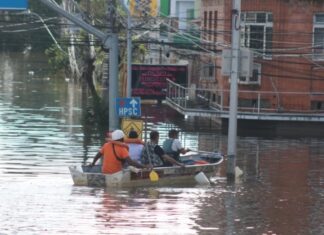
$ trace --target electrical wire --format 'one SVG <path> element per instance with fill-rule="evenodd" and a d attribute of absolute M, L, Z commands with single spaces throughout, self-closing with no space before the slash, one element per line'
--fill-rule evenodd
<path fill-rule="evenodd" d="M 315 45 L 309 46 L 290 48 L 273 48 L 267 51 L 271 52 L 273 57 L 277 56 L 280 57 L 304 57 L 306 58 L 315 54 L 311 53 L 303 53 L 295 54 L 297 53 L 284 54 L 280 54 L 274 55 L 274 52 L 281 52 L 279 53 L 297 50 L 312 49 L 316 48 L 317 47 L 323 47 L 324 43 L 320 43 Z M 195 41 L 193 41 L 194 39 L 201 40 L 201 38 L 195 37 L 187 33 L 184 33 L 178 29 L 168 25 L 165 25 L 176 32 L 171 32 L 171 34 L 180 36 L 184 39 L 188 39 L 188 41 L 194 42 L 194 45 L 202 49 L 206 52 L 214 53 L 214 51 L 206 49 L 207 48 L 202 48 L 203 43 L 199 43 L 199 44 Z M 259 53 L 257 49 L 253 49 L 256 54 L 263 55 L 263 53 Z M 213 43 L 215 42 L 207 40 L 202 40 L 202 42 Z M 270 41 L 274 44 L 275 43 L 282 43 L 284 42 L 278 41 Z M 14 30 L 16 31 L 11 31 L 14 32 L 24 32 L 24 30 Z M 43 28 L 41 27 L 37 28 L 32 28 L 29 30 L 35 30 Z M 207 32 L 211 33 L 215 33 L 216 32 L 212 30 L 208 30 Z M 220 55 L 213 55 L 213 54 L 210 56 L 214 57 L 218 57 Z M 207 31 L 205 30 L 201 30 L 198 32 L 205 32 Z M 229 47 L 229 44 L 224 46 Z M 71 25 L 65 24 L 69 27 Z M 220 31 L 215 31 L 218 33 L 220 33 Z M 51 25 L 52 28 L 55 25 Z M 280 34 L 284 35 L 286 34 L 282 33 Z M 309 45 L 306 42 L 305 45 Z M 149 42 L 147 43 L 153 43 L 151 42 L 147 41 Z M 9 32 L 7 31 L 2 31 L 5 32 Z M 164 24 L 164 22 L 161 23 Z M 292 34 L 291 31 L 290 34 Z M 46 21 L 48 20 L 47 18 Z M 3 27 L 5 26 L 0 26 Z"/>

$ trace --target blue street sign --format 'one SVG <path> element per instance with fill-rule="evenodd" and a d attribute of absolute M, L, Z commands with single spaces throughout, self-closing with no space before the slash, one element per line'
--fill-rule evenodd
<path fill-rule="evenodd" d="M 28 0 L 0 0 L 0 10 L 26 10 L 28 6 L 27 1 Z"/>
<path fill-rule="evenodd" d="M 120 117 L 140 117 L 141 115 L 141 101 L 139 97 L 133 97 L 131 98 L 116 98 L 116 107 L 117 115 Z"/>

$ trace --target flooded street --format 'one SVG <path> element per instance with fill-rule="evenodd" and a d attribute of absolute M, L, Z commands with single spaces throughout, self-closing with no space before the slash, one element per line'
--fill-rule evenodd
<path fill-rule="evenodd" d="M 237 150 L 237 164 L 244 172 L 243 176 L 234 186 L 226 183 L 226 161 L 221 167 L 213 179 L 214 186 L 191 186 L 140 188 L 108 190 L 101 188 L 79 187 L 74 186 L 68 170 L 68 166 L 92 160 L 102 143 L 103 139 L 101 134 L 85 120 L 86 105 L 79 86 L 64 78 L 54 79 L 47 74 L 43 64 L 34 63 L 30 64 L 2 54 L 0 67 L 0 234 L 187 234 L 230 234 L 249 235 L 253 234 L 302 235 L 317 235 L 324 234 L 324 138 L 298 138 L 238 137 Z M 142 115 L 148 122 L 148 129 L 158 129 L 161 133 L 161 141 L 165 138 L 170 128 L 179 128 L 181 141 L 186 147 L 207 151 L 219 150 L 226 153 L 227 147 L 227 136 L 221 134 L 218 126 L 207 120 L 203 123 L 193 119 L 185 119 L 165 106 L 145 105 L 142 109 Z"/>

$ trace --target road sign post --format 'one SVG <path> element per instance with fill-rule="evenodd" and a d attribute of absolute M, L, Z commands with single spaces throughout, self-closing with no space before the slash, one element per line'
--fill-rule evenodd
<path fill-rule="evenodd" d="M 139 97 L 132 97 L 130 98 L 116 98 L 116 107 L 117 115 L 120 117 L 140 117 L 141 115 L 141 101 Z"/>

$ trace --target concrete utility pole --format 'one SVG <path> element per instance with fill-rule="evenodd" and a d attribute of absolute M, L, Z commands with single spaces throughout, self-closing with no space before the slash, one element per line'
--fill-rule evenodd
<path fill-rule="evenodd" d="M 229 116 L 228 139 L 228 151 L 227 156 L 228 154 L 227 169 L 227 178 L 230 182 L 235 179 L 236 155 L 236 150 L 237 128 L 237 114 L 238 92 L 238 82 L 239 74 L 240 66 L 239 68 L 240 62 L 239 64 L 240 58 L 240 18 L 241 4 L 241 0 L 233 0 L 232 5 L 232 50 L 231 55 L 232 59 L 231 66 L 231 73 L 230 80 L 231 78 L 230 95 L 230 109 Z"/>
<path fill-rule="evenodd" d="M 109 96 L 109 101 L 108 99 L 109 107 L 109 130 L 118 129 L 120 125 L 119 120 L 116 109 L 116 99 L 118 96 L 119 87 L 118 86 L 118 77 L 119 79 L 118 70 L 118 57 L 119 53 L 118 46 L 118 37 L 115 31 L 115 23 L 116 19 L 115 14 L 116 4 L 115 0 L 109 0 L 108 3 L 108 30 L 110 33 L 109 39 L 111 40 L 108 48 L 109 50 L 109 90 L 108 88 Z"/>
<path fill-rule="evenodd" d="M 120 0 L 121 3 L 123 7 L 127 14 L 127 80 L 126 95 L 127 97 L 131 97 L 131 91 L 132 73 L 132 35 L 131 31 L 132 25 L 132 21 L 130 12 L 126 5 L 124 0 Z"/>
<path fill-rule="evenodd" d="M 131 29 L 132 27 L 132 23 L 131 16 L 129 11 L 127 11 L 127 90 L 126 95 L 127 97 L 131 97 L 132 96 L 131 92 L 132 74 L 132 33 Z"/>
<path fill-rule="evenodd" d="M 119 122 L 116 110 L 116 104 L 115 104 L 118 92 L 118 38 L 116 34 L 112 32 L 107 34 L 99 30 L 88 24 L 82 20 L 72 15 L 61 8 L 55 4 L 47 0 L 38 0 L 47 6 L 57 13 L 66 18 L 80 27 L 89 33 L 94 35 L 102 41 L 104 48 L 109 49 L 109 88 L 108 90 L 109 94 L 109 129 L 115 129 L 119 128 Z"/>

